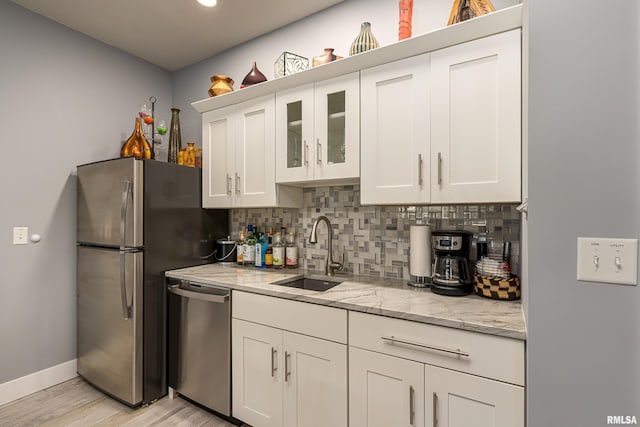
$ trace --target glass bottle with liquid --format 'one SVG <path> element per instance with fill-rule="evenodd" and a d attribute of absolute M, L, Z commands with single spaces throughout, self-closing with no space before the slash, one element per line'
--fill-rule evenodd
<path fill-rule="evenodd" d="M 240 234 L 239 240 L 237 241 L 236 248 L 236 260 L 238 265 L 243 265 L 243 254 L 244 250 L 245 236 L 244 231 L 241 231 Z"/>
<path fill-rule="evenodd" d="M 271 227 L 270 226 L 269 231 L 267 238 L 267 246 L 265 254 L 265 260 L 266 268 L 272 268 L 273 266 L 273 228 Z"/>
<path fill-rule="evenodd" d="M 273 259 L 273 269 L 280 269 L 284 268 L 285 262 L 285 247 L 282 240 L 282 236 L 280 232 L 276 232 L 273 241 L 272 251 Z"/>
<path fill-rule="evenodd" d="M 243 264 L 246 266 L 254 266 L 255 262 L 255 250 L 256 240 L 252 224 L 247 224 L 247 234 L 243 248 Z"/>
<path fill-rule="evenodd" d="M 298 249 L 294 231 L 290 231 L 286 244 L 285 251 L 286 262 L 285 263 L 286 268 L 291 269 L 298 268 Z"/>
<path fill-rule="evenodd" d="M 256 268 L 266 268 L 266 250 L 268 245 L 267 243 L 267 239 L 264 233 L 260 233 L 259 237 L 256 241 L 255 250 L 255 264 L 254 262 Z"/>

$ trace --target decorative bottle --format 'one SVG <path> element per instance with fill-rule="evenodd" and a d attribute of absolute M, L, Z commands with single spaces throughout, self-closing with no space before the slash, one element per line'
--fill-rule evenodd
<path fill-rule="evenodd" d="M 282 236 L 280 232 L 276 232 L 273 242 L 273 268 L 280 269 L 284 268 L 285 260 L 285 248 L 282 241 Z"/>
<path fill-rule="evenodd" d="M 120 154 L 121 157 L 134 157 L 138 159 L 151 159 L 151 149 L 149 144 L 146 139 L 142 130 L 140 117 L 136 117 L 134 130 L 132 134 L 122 146 Z"/>
<path fill-rule="evenodd" d="M 352 43 L 349 53 L 350 56 L 370 50 L 374 49 L 379 47 L 379 43 L 372 33 L 371 29 L 371 25 L 368 21 L 361 24 L 361 30 L 359 34 Z"/>
<path fill-rule="evenodd" d="M 168 162 L 171 163 L 178 163 L 178 153 L 182 147 L 181 132 L 180 127 L 179 114 L 180 110 L 176 108 L 171 108 L 172 115 L 171 119 L 169 135 Z"/>
<path fill-rule="evenodd" d="M 298 250 L 294 231 L 289 231 L 289 237 L 287 241 L 285 249 L 286 263 L 286 268 L 291 269 L 298 268 Z"/>

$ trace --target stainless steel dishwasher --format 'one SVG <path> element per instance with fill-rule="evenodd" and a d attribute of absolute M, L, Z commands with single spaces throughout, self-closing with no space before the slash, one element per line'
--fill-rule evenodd
<path fill-rule="evenodd" d="M 180 280 L 170 279 L 168 283 L 169 299 L 169 318 L 168 363 L 169 367 L 168 384 L 181 395 L 227 417 L 231 415 L 231 364 L 230 339 L 231 293 L 230 289 Z"/>

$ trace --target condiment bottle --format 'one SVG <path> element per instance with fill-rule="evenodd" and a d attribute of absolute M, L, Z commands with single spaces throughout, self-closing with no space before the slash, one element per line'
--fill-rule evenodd
<path fill-rule="evenodd" d="M 241 230 L 239 239 L 237 242 L 236 248 L 236 252 L 237 264 L 239 265 L 243 265 L 243 261 L 244 241 L 245 237 L 244 235 L 244 231 L 242 231 Z"/>
<path fill-rule="evenodd" d="M 289 237 L 287 241 L 285 250 L 286 260 L 286 268 L 293 269 L 298 268 L 298 250 L 294 231 L 289 231 Z"/>

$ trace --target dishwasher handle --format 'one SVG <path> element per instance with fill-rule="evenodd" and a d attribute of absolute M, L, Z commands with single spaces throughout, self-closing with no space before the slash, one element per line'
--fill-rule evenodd
<path fill-rule="evenodd" d="M 191 291 L 180 288 L 179 285 L 173 285 L 168 287 L 169 292 L 183 297 L 210 302 L 217 303 L 228 303 L 230 296 L 229 294 L 223 295 L 216 295 Z"/>

